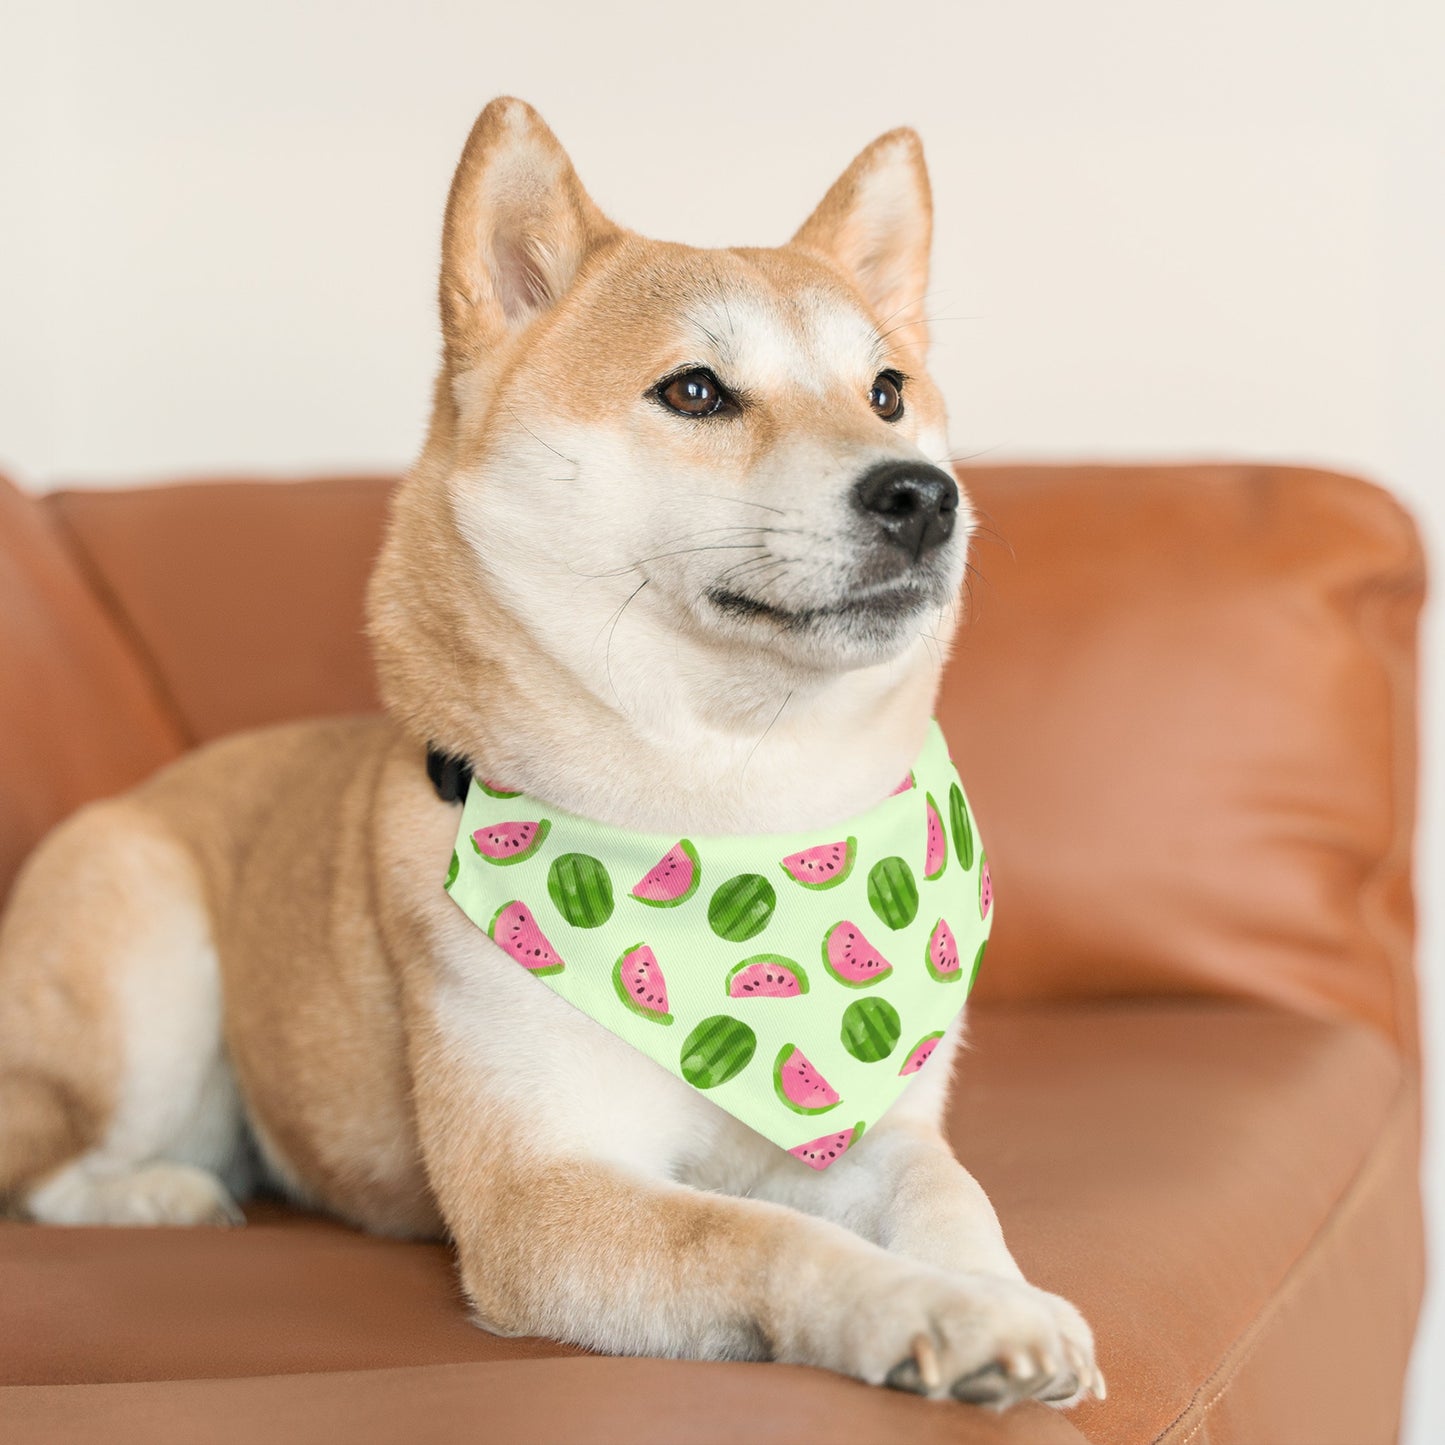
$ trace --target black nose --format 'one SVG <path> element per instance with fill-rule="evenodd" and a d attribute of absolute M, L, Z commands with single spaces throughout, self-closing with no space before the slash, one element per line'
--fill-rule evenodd
<path fill-rule="evenodd" d="M 877 464 L 864 473 L 855 486 L 855 501 L 860 510 L 876 520 L 887 538 L 917 560 L 926 552 L 948 540 L 954 529 L 959 499 L 958 487 L 952 475 L 926 463 L 898 460 Z"/>

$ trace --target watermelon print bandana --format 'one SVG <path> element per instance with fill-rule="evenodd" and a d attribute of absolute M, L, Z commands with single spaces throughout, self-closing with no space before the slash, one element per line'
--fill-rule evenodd
<path fill-rule="evenodd" d="M 478 777 L 471 783 L 445 887 L 467 916 L 538 981 L 810 1167 L 823 1170 L 853 1146 L 924 1066 L 973 986 L 992 921 L 992 884 L 965 795 L 936 721 L 913 770 L 888 798 L 846 823 L 805 834 L 681 838 L 636 833 L 574 816 Z"/>

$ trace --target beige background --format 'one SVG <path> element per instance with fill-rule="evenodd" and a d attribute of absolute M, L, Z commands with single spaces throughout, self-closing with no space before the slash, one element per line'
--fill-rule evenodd
<path fill-rule="evenodd" d="M 453 160 L 479 103 L 501 90 L 528 97 L 549 117 L 602 206 L 638 229 L 704 244 L 782 240 L 857 148 L 879 130 L 907 121 L 923 132 L 938 192 L 936 369 L 953 404 L 955 450 L 1012 456 L 1239 456 L 1302 459 L 1362 470 L 1397 487 L 1425 522 L 1438 556 L 1445 525 L 1445 6 L 1420 0 L 1263 0 L 965 3 L 459 3 L 33 3 L 0 2 L 0 464 L 35 487 L 220 471 L 400 466 L 418 441 L 436 343 L 432 298 L 439 212 Z M 1412 1441 L 1445 1440 L 1445 1323 L 1437 1310 L 1418 1357 Z M 1438 825 L 1420 876 L 1427 914 L 1432 1052 L 1445 1053 Z M 1441 629 L 1433 626 L 1434 732 L 1441 726 Z M 1431 1179 L 1438 1217 L 1445 1204 L 1445 1150 L 1436 1148 Z M 1437 769 L 1428 776 L 1433 818 L 1445 813 Z"/>

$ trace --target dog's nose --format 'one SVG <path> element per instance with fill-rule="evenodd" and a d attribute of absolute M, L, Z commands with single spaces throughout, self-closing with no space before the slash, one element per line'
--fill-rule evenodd
<path fill-rule="evenodd" d="M 880 463 L 868 469 L 855 485 L 854 500 L 859 509 L 876 521 L 887 538 L 918 560 L 927 551 L 945 542 L 953 533 L 960 495 L 954 478 L 942 469 L 920 462 L 897 460 Z"/>

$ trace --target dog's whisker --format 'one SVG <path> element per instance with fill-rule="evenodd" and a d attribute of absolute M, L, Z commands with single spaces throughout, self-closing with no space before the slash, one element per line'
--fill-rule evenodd
<path fill-rule="evenodd" d="M 574 575 L 592 580 L 599 580 L 619 577 L 636 570 L 646 563 L 663 559 L 711 551 L 728 550 L 758 550 L 760 543 L 729 543 L 725 544 L 709 544 L 657 553 L 637 559 L 623 567 L 599 573 L 590 573 L 568 568 Z"/>
<path fill-rule="evenodd" d="M 774 715 L 753 746 L 744 762 L 740 775 L 745 776 L 748 767 L 754 755 L 773 727 L 778 721 L 791 698 L 794 694 L 794 690 L 790 689 Z"/>
<path fill-rule="evenodd" d="M 763 547 L 761 542 L 749 542 L 716 542 L 662 551 L 637 559 L 622 567 L 602 572 L 592 573 L 569 567 L 573 575 L 596 580 L 622 576 L 648 562 L 712 550 L 739 550 Z M 806 534 L 806 528 L 781 528 L 748 524 L 701 529 L 666 540 L 679 542 L 716 533 L 741 533 L 756 536 Z"/>
<path fill-rule="evenodd" d="M 712 589 L 722 583 L 736 584 L 751 567 L 759 570 L 749 572 L 747 580 L 765 588 L 779 576 L 783 575 L 795 559 L 777 557 L 770 553 L 765 556 L 734 564 L 706 585 L 698 595 L 700 600 L 704 600 Z M 767 564 L 771 564 L 774 570 L 766 571 Z"/>
<path fill-rule="evenodd" d="M 561 459 L 565 461 L 575 469 L 573 477 L 559 480 L 576 481 L 576 476 L 580 471 L 580 462 L 576 459 L 568 456 L 542 439 L 523 421 L 511 404 L 503 400 L 503 404 L 516 423 L 541 446 Z"/>
<path fill-rule="evenodd" d="M 831 561 L 823 561 L 805 573 L 783 596 L 777 605 L 787 607 L 802 589 L 810 584 L 832 566 Z"/>
<path fill-rule="evenodd" d="M 916 326 L 930 327 L 941 322 L 978 321 L 985 320 L 983 316 L 971 315 L 950 316 L 935 314 L 925 314 L 925 315 L 903 321 L 885 331 L 879 332 L 878 341 L 884 344 L 897 333 Z M 893 347 L 885 347 L 886 351 L 892 352 Z"/>
<path fill-rule="evenodd" d="M 929 290 L 905 302 L 883 317 L 879 318 L 877 326 L 882 327 L 887 326 L 890 321 L 915 307 L 923 304 L 932 296 L 940 294 L 938 288 L 930 288 Z M 890 333 L 886 332 L 880 335 L 878 339 L 882 340 Z"/>
<path fill-rule="evenodd" d="M 980 535 L 996 542 L 1007 550 L 1011 558 L 1016 559 L 1016 554 L 1012 544 L 1004 533 L 997 527 L 991 514 L 975 507 L 975 516 L 981 521 L 982 525 L 976 525 L 974 530 L 976 536 Z"/>
<path fill-rule="evenodd" d="M 937 466 L 946 467 L 968 463 L 990 455 L 1002 449 L 1004 443 L 998 443 L 968 453 L 955 453 L 929 459 Z"/>
<path fill-rule="evenodd" d="M 764 551 L 760 556 L 731 564 L 720 573 L 715 580 L 719 582 L 727 580 L 732 580 L 754 567 L 772 560 L 784 565 L 792 559 L 781 558 L 770 551 Z"/>
<path fill-rule="evenodd" d="M 925 648 L 932 652 L 936 664 L 941 668 L 943 661 L 943 654 L 942 643 L 935 633 L 925 627 L 920 629 L 919 636 L 924 643 Z"/>
<path fill-rule="evenodd" d="M 792 509 L 781 508 L 746 498 L 736 497 L 729 497 L 717 494 L 700 493 L 696 495 L 733 504 L 750 506 L 787 516 Z"/>
<path fill-rule="evenodd" d="M 756 543 L 711 543 L 697 546 L 655 553 L 634 561 L 627 570 L 631 570 L 647 562 L 669 558 L 725 550 L 756 550 L 760 544 Z"/>
<path fill-rule="evenodd" d="M 644 578 L 613 614 L 604 656 L 604 666 L 609 688 L 620 707 L 626 708 L 617 690 L 612 674 L 610 660 L 613 641 L 623 615 L 632 602 L 648 584 L 649 579 Z"/>

